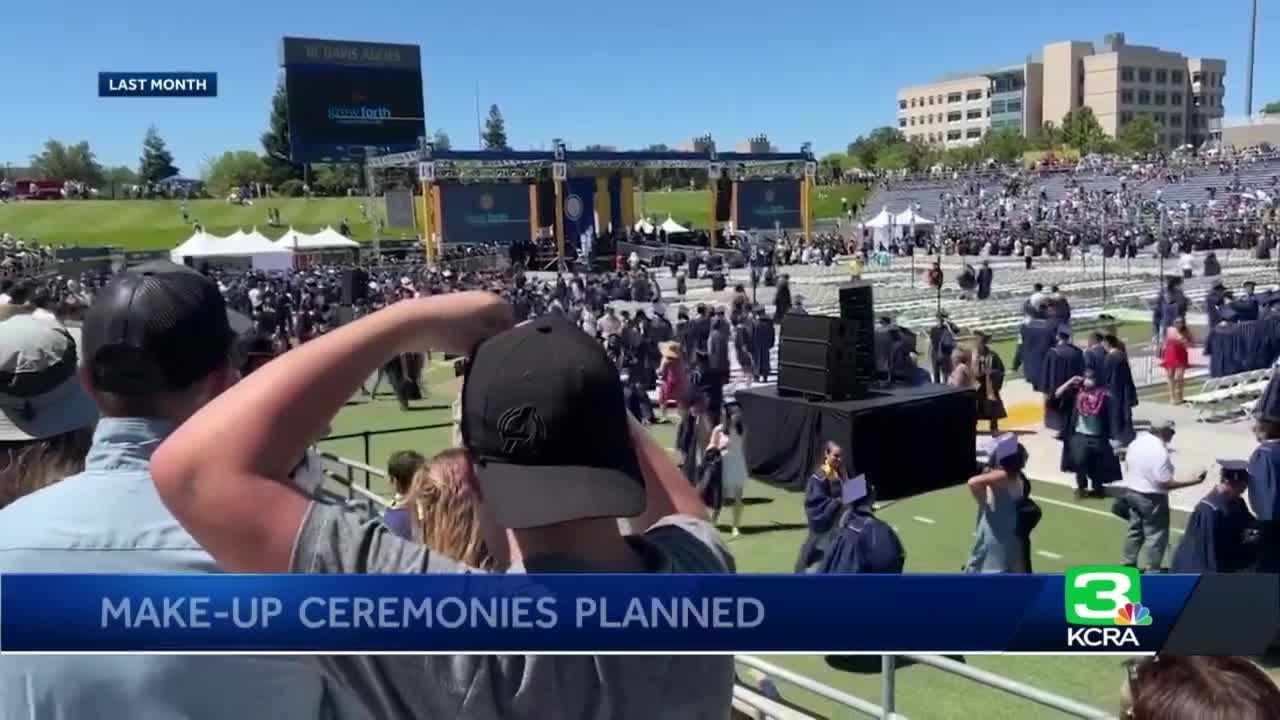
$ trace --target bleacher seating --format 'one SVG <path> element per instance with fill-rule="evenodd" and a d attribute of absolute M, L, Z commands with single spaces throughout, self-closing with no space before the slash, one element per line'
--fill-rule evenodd
<path fill-rule="evenodd" d="M 1185 402 L 1196 409 L 1198 420 L 1204 422 L 1234 418 L 1242 414 L 1251 415 L 1257 399 L 1266 388 L 1275 368 L 1264 368 L 1207 380 L 1199 392 L 1185 398 Z"/>

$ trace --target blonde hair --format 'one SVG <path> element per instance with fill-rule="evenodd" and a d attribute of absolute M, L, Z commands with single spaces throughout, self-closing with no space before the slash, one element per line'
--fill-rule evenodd
<path fill-rule="evenodd" d="M 81 472 L 92 441 L 93 427 L 73 430 L 53 437 L 29 441 L 0 442 L 0 509 L 6 506 L 19 498 L 60 481 L 66 477 Z"/>
<path fill-rule="evenodd" d="M 424 464 L 415 475 L 404 505 L 415 509 L 414 539 L 435 551 L 475 568 L 488 569 L 493 565 L 493 557 L 483 540 L 477 509 L 478 500 L 470 457 L 462 448 L 450 448 L 439 453 Z"/>

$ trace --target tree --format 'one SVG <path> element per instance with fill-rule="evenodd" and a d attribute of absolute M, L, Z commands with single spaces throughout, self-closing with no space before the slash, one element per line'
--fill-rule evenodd
<path fill-rule="evenodd" d="M 1062 123 L 1063 140 L 1065 144 L 1077 149 L 1082 153 L 1093 153 L 1106 151 L 1111 143 L 1098 122 L 1091 108 L 1087 106 L 1070 111 L 1064 116 Z"/>
<path fill-rule="evenodd" d="M 847 147 L 847 153 L 853 164 L 866 170 L 881 169 L 894 169 L 881 167 L 878 161 L 879 156 L 894 147 L 907 144 L 905 138 L 898 129 L 886 126 L 874 129 L 867 137 L 859 136 Z M 905 156 L 900 153 L 893 157 L 893 164 Z"/>
<path fill-rule="evenodd" d="M 51 179 L 73 180 L 92 186 L 100 186 L 103 180 L 103 171 L 86 140 L 69 146 L 57 140 L 51 139 L 45 142 L 42 152 L 31 157 L 32 172 L 40 177 Z"/>
<path fill-rule="evenodd" d="M 202 171 L 202 176 L 208 188 L 216 194 L 225 195 L 231 190 L 255 182 L 264 182 L 269 174 L 269 168 L 262 158 L 251 150 L 225 151 L 221 156 L 208 160 Z"/>
<path fill-rule="evenodd" d="M 1024 152 L 1029 149 L 1029 142 L 1018 131 L 1010 128 L 1006 128 L 986 133 L 979 145 L 981 159 L 993 158 L 999 162 L 1007 164 L 1021 160 Z"/>
<path fill-rule="evenodd" d="M 314 188 L 331 195 L 341 195 L 346 193 L 347 189 L 359 185 L 359 173 L 358 166 L 349 164 L 326 164 L 317 166 L 313 169 L 312 182 Z"/>
<path fill-rule="evenodd" d="M 436 150 L 450 150 L 452 149 L 450 136 L 443 130 L 436 130 L 432 138 L 432 141 Z"/>
<path fill-rule="evenodd" d="M 849 168 L 852 164 L 849 157 L 846 154 L 837 152 L 824 155 L 818 162 L 817 171 L 819 178 L 828 181 L 837 181 L 841 179 L 845 170 Z"/>
<path fill-rule="evenodd" d="M 505 127 L 505 121 L 498 106 L 494 103 L 490 108 L 484 127 L 482 138 L 485 150 L 509 150 L 508 139 Z"/>
<path fill-rule="evenodd" d="M 1280 114 L 1280 99 L 1267 104 L 1263 107 L 1261 112 L 1265 114 Z"/>
<path fill-rule="evenodd" d="M 280 81 L 273 95 L 268 129 L 260 137 L 265 155 L 263 159 L 267 169 L 266 182 L 278 185 L 290 179 L 301 179 L 303 175 L 302 165 L 291 162 L 290 131 L 287 113 L 287 96 L 284 83 Z"/>
<path fill-rule="evenodd" d="M 126 166 L 121 165 L 108 168 L 104 171 L 104 183 L 116 186 L 134 185 L 138 184 L 138 175 L 134 170 Z"/>
<path fill-rule="evenodd" d="M 1117 141 L 1121 149 L 1128 153 L 1142 154 L 1154 151 L 1159 145 L 1155 137 L 1160 133 L 1160 128 L 1150 115 L 1144 113 L 1138 115 L 1131 121 L 1123 126 L 1117 134 Z"/>
<path fill-rule="evenodd" d="M 173 163 L 173 156 L 167 149 L 164 141 L 159 135 L 156 126 L 150 126 L 143 141 L 143 151 L 140 160 L 139 176 L 142 181 L 153 183 L 178 174 L 179 170 Z"/>
<path fill-rule="evenodd" d="M 1032 149 L 1043 151 L 1048 151 L 1053 150 L 1063 144 L 1063 138 L 1062 131 L 1051 122 L 1045 122 L 1039 130 L 1035 132 L 1030 140 Z"/>

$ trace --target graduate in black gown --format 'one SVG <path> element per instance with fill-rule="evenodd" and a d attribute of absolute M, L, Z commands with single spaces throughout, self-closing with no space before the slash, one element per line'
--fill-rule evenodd
<path fill-rule="evenodd" d="M 998 432 L 999 420 L 1008 416 L 1000 394 L 1003 384 L 1005 370 L 1001 357 L 990 348 L 990 334 L 980 330 L 975 333 L 974 369 L 977 394 L 977 419 L 989 421 L 989 431 L 993 434 Z"/>
<path fill-rule="evenodd" d="M 1110 435 L 1124 447 L 1131 443 L 1136 435 L 1133 422 L 1133 409 L 1139 403 L 1136 389 L 1124 344 L 1113 334 L 1108 333 L 1103 339 L 1103 345 L 1106 349 L 1102 378 L 1109 393 Z"/>
<path fill-rule="evenodd" d="M 1020 340 L 1015 353 L 1012 369 L 1016 372 L 1021 367 L 1025 366 L 1023 373 L 1025 378 L 1036 392 L 1051 392 L 1056 388 L 1046 386 L 1044 375 L 1045 356 L 1053 347 L 1058 324 L 1046 318 L 1043 309 L 1037 308 L 1031 318 L 1020 327 Z"/>
<path fill-rule="evenodd" d="M 845 516 L 847 510 L 841 501 L 841 484 L 847 477 L 843 462 L 843 452 L 839 445 L 833 442 L 826 442 L 824 450 L 823 461 L 807 480 L 804 506 L 808 529 L 808 535 L 800 549 L 794 569 L 796 573 L 817 572 L 823 564 Z"/>
<path fill-rule="evenodd" d="M 1258 423 L 1255 432 L 1260 444 L 1252 454 L 1249 461 L 1248 500 L 1258 521 L 1258 571 L 1280 573 L 1280 374 L 1272 378 L 1258 403 L 1257 410 Z"/>
<path fill-rule="evenodd" d="M 988 260 L 984 260 L 977 273 L 977 300 L 984 300 L 989 298 L 991 291 L 993 276 L 993 272 Z"/>
<path fill-rule="evenodd" d="M 1237 572 L 1250 569 L 1254 563 L 1252 543 L 1246 542 L 1246 537 L 1253 523 L 1253 518 L 1243 498 L 1250 479 L 1246 462 L 1219 460 L 1222 473 L 1220 481 L 1196 506 L 1187 523 L 1182 541 L 1175 551 L 1171 567 L 1171 572 L 1188 574 Z"/>
<path fill-rule="evenodd" d="M 1097 373 L 1099 377 L 1104 377 L 1104 369 L 1106 354 L 1106 349 L 1103 343 L 1103 334 L 1095 331 L 1090 335 L 1086 349 L 1084 351 L 1084 365 L 1086 369 L 1092 369 Z"/>
<path fill-rule="evenodd" d="M 903 571 L 905 564 L 905 551 L 898 535 L 889 524 L 877 518 L 873 513 L 873 493 L 864 476 L 860 475 L 847 481 L 842 488 L 842 502 L 850 508 L 818 572 L 824 574 L 897 574 Z"/>
<path fill-rule="evenodd" d="M 761 382 L 767 382 L 772 371 L 771 362 L 771 352 L 776 342 L 776 333 L 774 324 L 769 319 L 764 306 L 757 306 L 756 311 L 756 320 L 752 326 L 750 342 L 754 377 Z"/>
<path fill-rule="evenodd" d="M 1085 365 L 1085 353 L 1073 344 L 1070 327 L 1062 325 L 1057 329 L 1056 338 L 1057 344 L 1046 354 L 1044 364 L 1045 424 L 1047 428 L 1060 432 L 1066 428 L 1066 420 L 1065 413 L 1059 412 L 1059 403 L 1054 401 L 1054 391 L 1072 378 L 1084 375 Z"/>

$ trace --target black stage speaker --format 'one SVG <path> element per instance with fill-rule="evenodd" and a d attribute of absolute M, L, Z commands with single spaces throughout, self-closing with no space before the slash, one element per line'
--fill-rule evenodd
<path fill-rule="evenodd" d="M 710 277 L 713 291 L 722 291 L 726 289 L 726 280 L 723 273 L 715 270 L 714 272 L 710 273 Z"/>
<path fill-rule="evenodd" d="M 798 396 L 829 401 L 841 401 L 861 397 L 873 379 L 874 363 L 870 347 L 857 342 L 863 330 L 856 320 L 826 316 L 789 314 L 783 318 L 779 355 L 778 394 L 785 396 Z"/>
<path fill-rule="evenodd" d="M 341 305 L 350 306 L 367 297 L 368 285 L 368 275 L 366 271 L 360 268 L 350 268 L 343 271 L 341 283 Z"/>

